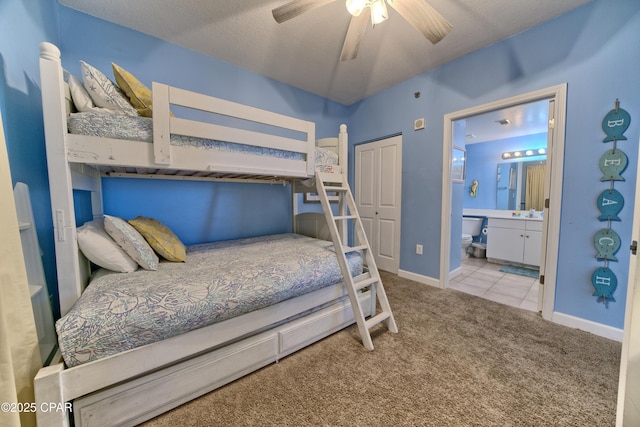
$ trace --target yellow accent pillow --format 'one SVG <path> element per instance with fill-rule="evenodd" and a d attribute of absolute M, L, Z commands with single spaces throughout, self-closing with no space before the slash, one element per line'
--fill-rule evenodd
<path fill-rule="evenodd" d="M 157 254 L 169 261 L 178 262 L 186 262 L 186 249 L 184 245 L 174 233 L 165 225 L 156 219 L 139 216 L 128 221 L 147 241 Z"/>
<path fill-rule="evenodd" d="M 134 107 L 142 116 L 148 117 L 152 117 L 152 93 L 150 89 L 142 83 L 133 75 L 116 64 L 112 62 L 112 68 L 117 84 L 127 96 Z"/>

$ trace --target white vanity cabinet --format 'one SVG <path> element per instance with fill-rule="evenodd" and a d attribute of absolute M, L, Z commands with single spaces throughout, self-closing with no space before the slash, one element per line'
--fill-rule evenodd
<path fill-rule="evenodd" d="M 486 254 L 487 258 L 501 261 L 505 261 L 534 266 L 540 266 L 542 226 L 542 221 L 534 219 L 515 218 L 511 219 L 503 218 L 489 218 L 487 232 L 487 249 Z"/>

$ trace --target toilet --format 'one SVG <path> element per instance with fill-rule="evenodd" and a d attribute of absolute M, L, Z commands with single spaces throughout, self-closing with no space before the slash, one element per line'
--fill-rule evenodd
<path fill-rule="evenodd" d="M 463 217 L 462 228 L 462 258 L 467 257 L 467 251 L 469 247 L 473 242 L 473 237 L 480 235 L 482 225 L 483 221 L 483 218 Z"/>

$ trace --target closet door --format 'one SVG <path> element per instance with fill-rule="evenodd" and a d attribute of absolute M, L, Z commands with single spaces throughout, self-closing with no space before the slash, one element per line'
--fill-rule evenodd
<path fill-rule="evenodd" d="M 355 201 L 378 268 L 397 274 L 399 267 L 401 194 L 402 142 L 401 135 L 356 146 L 355 173 Z"/>

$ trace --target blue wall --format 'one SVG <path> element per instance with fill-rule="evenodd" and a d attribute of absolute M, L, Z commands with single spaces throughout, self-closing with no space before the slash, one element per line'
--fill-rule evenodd
<path fill-rule="evenodd" d="M 629 251 L 619 251 L 619 262 L 611 267 L 617 276 L 616 302 L 608 305 L 598 304 L 592 295 L 591 274 L 600 264 L 594 259 L 593 236 L 603 225 L 597 221 L 596 199 L 601 188 L 598 160 L 608 147 L 600 142 L 604 137 L 601 127 L 602 118 L 613 107 L 616 97 L 632 117 L 640 117 L 640 80 L 636 77 L 640 66 L 640 51 L 631 46 L 640 38 L 640 2 L 633 0 L 600 0 L 589 4 L 556 19 L 416 77 L 355 104 L 350 109 L 350 144 L 391 134 L 403 133 L 403 178 L 402 225 L 400 269 L 439 279 L 441 210 L 443 118 L 445 114 L 566 82 L 568 89 L 563 195 L 555 311 L 618 328 L 623 328 Z M 627 247 L 631 229 L 638 149 L 639 126 L 632 124 L 625 134 L 629 141 L 618 146 L 628 154 L 630 165 L 625 173 L 625 182 L 615 186 L 625 196 L 626 206 L 621 214 L 622 222 L 613 226 L 621 236 L 627 236 L 622 246 Z M 422 117 L 426 118 L 426 130 L 413 131 L 413 120 Z M 422 257 L 415 254 L 415 244 L 424 244 L 427 249 Z M 452 212 L 452 218 L 458 217 L 461 212 Z M 414 98 L 414 92 L 421 92 L 420 98 Z"/>
<path fill-rule="evenodd" d="M 178 181 L 159 181 L 147 182 L 137 178 L 124 179 L 103 179 L 104 205 L 105 213 L 129 219 L 139 215 L 158 218 L 176 233 L 185 244 L 189 244 L 253 236 L 291 232 L 291 195 L 289 186 L 280 185 L 235 183 L 213 184 L 206 182 Z"/>
<path fill-rule="evenodd" d="M 57 3 L 47 0 L 30 0 L 26 1 L 0 1 L 0 110 L 2 115 L 13 184 L 23 182 L 29 186 L 32 200 L 32 206 L 41 248 L 43 252 L 43 262 L 47 281 L 54 305 L 57 311 L 57 294 L 52 222 L 46 164 L 42 111 L 38 64 L 39 53 L 38 44 L 44 40 L 58 42 L 57 18 L 58 14 Z"/>
<path fill-rule="evenodd" d="M 601 228 L 594 203 L 600 190 L 598 161 L 605 149 L 600 122 L 618 97 L 634 121 L 626 133 L 630 141 L 619 144 L 631 160 L 623 182 L 615 185 L 627 200 L 621 223 L 613 225 L 621 236 L 630 236 L 636 171 L 640 85 L 636 75 L 640 65 L 640 53 L 631 43 L 640 38 L 640 2 L 633 0 L 598 0 L 559 18 L 416 77 L 351 106 L 345 107 L 229 64 L 74 11 L 45 0 L 0 3 L 0 22 L 4 37 L 0 37 L 0 52 L 4 72 L 0 96 L 14 181 L 25 181 L 32 187 L 36 217 L 50 288 L 55 289 L 53 242 L 46 173 L 37 64 L 37 43 L 46 39 L 60 45 L 65 66 L 77 74 L 79 58 L 108 73 L 113 60 L 148 84 L 155 80 L 314 121 L 318 137 L 334 136 L 341 121 L 349 124 L 351 156 L 353 144 L 399 133 L 403 135 L 403 184 L 401 269 L 428 277 L 439 278 L 443 114 L 566 82 L 568 86 L 567 123 L 556 311 L 620 329 L 623 324 L 629 254 L 621 249 L 618 263 L 612 266 L 618 278 L 615 302 L 605 306 L 594 301 L 590 275 L 599 264 L 594 258 L 593 235 Z M 127 217 L 142 214 L 164 217 L 188 242 L 270 232 L 290 227 L 288 192 L 283 188 L 221 184 L 191 183 L 176 189 L 177 183 L 144 183 L 113 179 L 105 180 L 107 212 Z M 426 118 L 426 130 L 415 132 L 412 126 L 415 118 Z M 241 220 L 221 208 L 229 206 L 241 210 Z M 415 255 L 415 244 L 425 244 L 425 256 Z M 263 210 L 268 219 L 259 218 L 254 211 Z M 413 92 L 421 92 L 421 98 L 414 98 Z"/>

